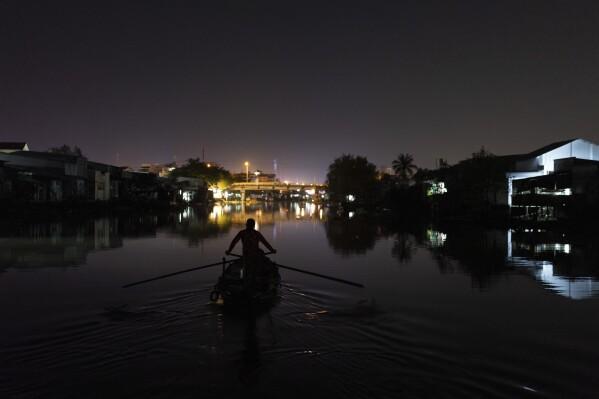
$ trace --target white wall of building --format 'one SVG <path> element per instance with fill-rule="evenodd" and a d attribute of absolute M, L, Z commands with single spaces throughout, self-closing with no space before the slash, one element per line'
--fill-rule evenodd
<path fill-rule="evenodd" d="M 512 206 L 512 181 L 521 179 L 553 173 L 555 169 L 554 161 L 559 159 L 568 158 L 575 158 L 599 161 L 599 145 L 593 143 L 587 140 L 581 139 L 577 139 L 559 147 L 540 155 L 532 159 L 519 161 L 515 164 L 517 169 L 523 168 L 526 171 L 518 171 L 508 172 L 506 176 L 508 180 L 508 205 Z M 536 172 L 529 169 L 538 169 Z"/>

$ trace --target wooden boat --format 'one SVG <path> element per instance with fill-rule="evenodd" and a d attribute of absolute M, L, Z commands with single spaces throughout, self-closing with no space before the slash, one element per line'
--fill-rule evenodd
<path fill-rule="evenodd" d="M 252 264 L 247 264 L 242 257 L 230 263 L 224 270 L 213 290 L 210 296 L 211 301 L 214 303 L 237 307 L 275 304 L 279 296 L 279 290 L 281 279 L 277 265 L 265 256 Z"/>

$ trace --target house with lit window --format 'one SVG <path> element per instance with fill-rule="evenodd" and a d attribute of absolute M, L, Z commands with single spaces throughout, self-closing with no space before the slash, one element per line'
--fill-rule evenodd
<path fill-rule="evenodd" d="M 455 165 L 434 170 L 426 182 L 426 193 L 436 208 L 446 215 L 459 216 L 478 215 L 477 217 L 485 218 L 492 214 L 494 218 L 507 214 L 516 219 L 539 221 L 549 221 L 581 216 L 583 212 L 599 212 L 599 145 L 584 139 L 577 138 L 550 144 L 529 153 L 505 155 L 494 155 L 481 151 Z"/>
<path fill-rule="evenodd" d="M 565 219 L 591 206 L 596 206 L 599 196 L 599 146 L 587 140 L 578 138 L 554 143 L 527 154 L 520 156 L 514 163 L 513 169 L 506 173 L 507 181 L 508 203 L 512 217 L 528 220 L 552 220 Z"/>

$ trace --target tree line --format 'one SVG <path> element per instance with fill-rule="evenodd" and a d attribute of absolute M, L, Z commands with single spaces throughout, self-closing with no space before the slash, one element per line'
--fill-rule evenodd
<path fill-rule="evenodd" d="M 400 153 L 392 162 L 392 173 L 381 171 L 364 156 L 344 154 L 334 160 L 328 168 L 327 179 L 329 197 L 332 205 L 344 208 L 385 208 L 395 210 L 409 210 L 414 213 L 434 211 L 440 211 L 447 215 L 457 215 L 489 212 L 492 209 L 500 208 L 498 198 L 501 193 L 505 195 L 506 184 L 505 173 L 509 168 L 509 160 L 505 157 L 497 157 L 483 147 L 478 151 L 474 152 L 470 158 L 461 161 L 452 166 L 444 159 L 439 159 L 435 169 L 419 168 L 411 153 Z M 430 187 L 440 181 L 450 188 L 441 195 L 432 195 Z"/>

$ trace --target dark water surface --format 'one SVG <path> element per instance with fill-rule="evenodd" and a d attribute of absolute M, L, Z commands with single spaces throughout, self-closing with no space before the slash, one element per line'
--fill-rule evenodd
<path fill-rule="evenodd" d="M 207 212 L 188 210 L 179 214 L 134 216 L 18 225 L 3 220 L 0 227 L 0 398 L 12 398 L 237 397 L 254 393 L 266 398 L 344 397 L 372 398 L 425 397 L 523 397 L 574 398 L 599 396 L 599 251 L 596 237 L 536 229 L 516 231 L 419 226 L 391 223 L 388 219 L 357 215 L 333 218 L 313 204 L 215 207 Z M 219 260 L 230 240 L 249 216 L 257 218 L 259 229 L 278 250 L 276 262 L 364 283 L 364 290 L 284 270 L 280 304 L 256 318 L 241 317 L 209 303 L 208 296 L 220 271 L 217 267 L 126 289 L 122 284 Z"/>

